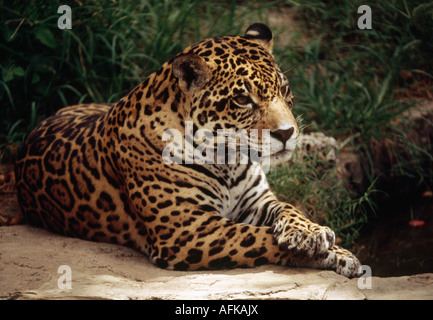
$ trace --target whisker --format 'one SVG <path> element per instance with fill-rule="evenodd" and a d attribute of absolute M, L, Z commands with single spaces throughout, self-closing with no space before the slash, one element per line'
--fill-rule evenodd
<path fill-rule="evenodd" d="M 292 71 L 293 70 L 298 66 L 294 66 L 282 72 L 285 74 Z"/>

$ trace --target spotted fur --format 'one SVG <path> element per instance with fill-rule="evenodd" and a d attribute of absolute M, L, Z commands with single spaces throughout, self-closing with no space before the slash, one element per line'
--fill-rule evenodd
<path fill-rule="evenodd" d="M 210 38 L 186 48 L 115 104 L 92 104 L 67 107 L 40 123 L 29 136 L 16 164 L 17 189 L 22 209 L 27 221 L 64 235 L 131 246 L 145 253 L 159 267 L 180 270 L 252 267 L 268 263 L 333 269 L 346 276 L 355 276 L 360 262 L 349 252 L 335 245 L 335 237 L 332 230 L 309 221 L 292 205 L 279 201 L 270 190 L 260 163 L 212 164 L 187 163 L 184 152 L 181 163 L 166 164 L 162 159 L 162 153 L 168 142 L 161 139 L 167 129 L 185 132 L 187 120 L 193 123 L 192 130 L 207 129 L 214 133 L 222 129 L 246 130 L 257 129 L 258 136 L 263 128 L 271 131 L 271 161 L 287 160 L 297 145 L 299 130 L 291 111 L 293 97 L 287 80 L 272 57 L 272 33 L 264 24 L 253 24 L 243 36 L 226 36 Z M 184 144 L 196 146 L 196 142 L 185 139 Z"/>

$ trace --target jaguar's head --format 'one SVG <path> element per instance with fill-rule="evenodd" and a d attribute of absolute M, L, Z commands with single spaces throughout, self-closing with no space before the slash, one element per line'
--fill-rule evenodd
<path fill-rule="evenodd" d="M 250 138 L 255 134 L 260 146 L 268 141 L 268 145 L 272 162 L 280 162 L 289 158 L 296 147 L 299 134 L 298 126 L 291 110 L 293 103 L 293 96 L 288 81 L 275 62 L 272 55 L 273 36 L 271 31 L 266 25 L 257 23 L 250 26 L 243 37 L 237 36 L 226 36 L 207 39 L 184 50 L 171 61 L 173 74 L 182 93 L 183 108 L 185 121 L 193 121 L 196 130 L 204 128 L 209 130 L 216 134 L 220 129 L 248 130 Z M 265 134 L 271 138 L 265 140 Z"/>

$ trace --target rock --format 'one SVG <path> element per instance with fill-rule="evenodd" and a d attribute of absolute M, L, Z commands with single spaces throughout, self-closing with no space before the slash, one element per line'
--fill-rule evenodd
<path fill-rule="evenodd" d="M 295 156 L 295 161 L 304 161 L 305 156 L 306 157 L 310 158 L 316 153 L 322 160 L 326 160 L 332 162 L 336 161 L 336 153 L 339 148 L 337 141 L 332 137 L 325 136 L 325 134 L 321 132 L 313 132 L 309 133 L 300 135 L 298 143 L 299 147 Z"/>
<path fill-rule="evenodd" d="M 91 242 L 52 234 L 45 230 L 25 225 L 0 227 L 0 299 L 7 299 L 355 299 L 433 299 L 433 274 L 427 274 L 394 278 L 371 278 L 371 289 L 358 289 L 358 282 L 365 279 L 348 279 L 331 271 L 268 265 L 257 268 L 215 271 L 182 272 L 159 269 L 138 251 L 117 245 Z M 65 286 L 68 273 L 58 268 L 65 265 L 70 268 L 71 290 Z"/>

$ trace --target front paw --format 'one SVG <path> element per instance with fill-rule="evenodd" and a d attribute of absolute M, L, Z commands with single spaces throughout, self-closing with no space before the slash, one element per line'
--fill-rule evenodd
<path fill-rule="evenodd" d="M 349 251 L 343 248 L 337 246 L 333 246 L 328 252 L 315 258 L 315 260 L 319 263 L 318 267 L 329 269 L 333 269 L 337 273 L 347 277 L 353 277 L 359 275 L 359 267 L 362 265 L 355 255 Z"/>
<path fill-rule="evenodd" d="M 291 216 L 283 216 L 274 221 L 273 230 L 274 237 L 277 241 L 279 246 L 283 248 L 299 254 L 304 254 L 310 257 L 317 255 L 326 253 L 334 244 L 335 240 L 335 234 L 330 228 L 321 226 L 305 219 L 305 221 L 292 221 Z"/>

